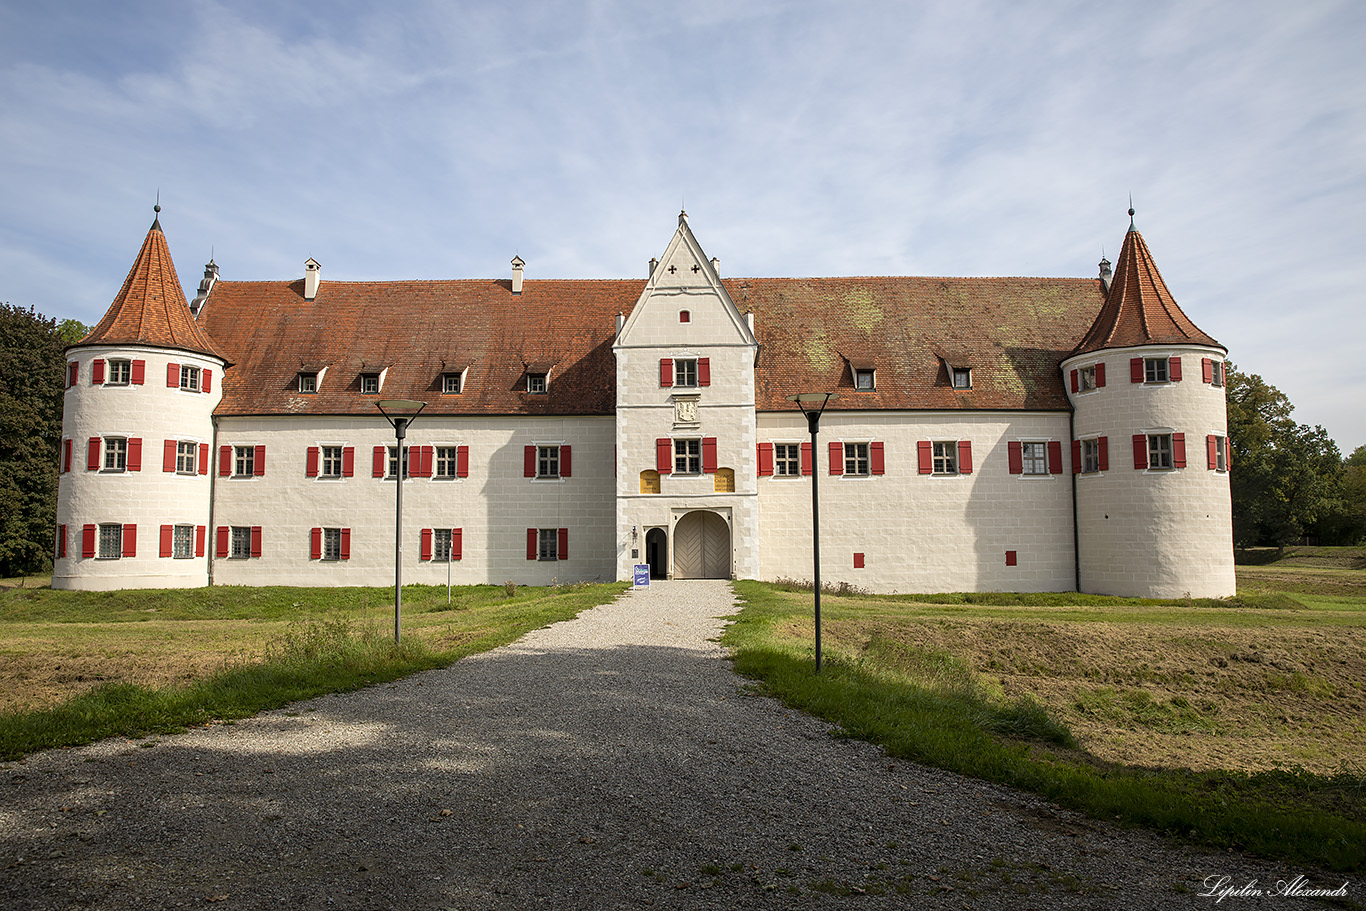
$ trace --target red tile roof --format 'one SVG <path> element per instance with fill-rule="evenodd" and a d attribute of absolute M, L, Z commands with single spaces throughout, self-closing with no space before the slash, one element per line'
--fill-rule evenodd
<path fill-rule="evenodd" d="M 213 342 L 202 332 L 191 314 L 174 266 L 159 220 L 155 219 L 122 287 L 104 316 L 91 332 L 74 346 L 120 344 L 135 344 L 186 350 L 219 357 L 223 356 Z"/>
<path fill-rule="evenodd" d="M 1198 344 L 1224 348 L 1218 342 L 1198 328 L 1182 311 L 1167 288 L 1140 233 L 1131 227 L 1126 236 L 1104 307 L 1095 322 L 1072 353 L 1079 354 L 1110 348 L 1120 348 L 1156 344 Z"/>
<path fill-rule="evenodd" d="M 304 302 L 299 282 L 218 282 L 201 312 L 200 325 L 237 365 L 225 374 L 219 414 L 374 414 L 376 397 L 428 401 L 427 414 L 612 414 L 615 404 L 615 360 L 611 350 L 617 313 L 629 314 L 644 287 L 644 280 L 527 280 L 517 295 L 506 280 L 322 282 L 315 301 Z M 831 409 L 1067 409 L 1058 364 L 1091 324 L 1103 303 L 1099 280 L 1020 278 L 873 278 L 729 279 L 724 283 L 741 312 L 753 310 L 760 345 L 755 394 L 760 411 L 796 409 L 785 397 L 795 391 L 841 391 Z M 876 392 L 853 392 L 848 359 L 876 366 Z M 526 394 L 526 367 L 552 365 L 547 395 Z M 379 397 L 360 395 L 358 375 L 389 368 Z M 465 389 L 460 395 L 441 395 L 441 374 L 468 368 Z M 328 368 L 317 394 L 298 394 L 297 374 Z M 953 391 L 945 367 L 972 368 L 973 389 Z"/>

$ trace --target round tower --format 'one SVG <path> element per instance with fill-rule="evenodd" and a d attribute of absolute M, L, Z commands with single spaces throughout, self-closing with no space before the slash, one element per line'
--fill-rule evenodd
<path fill-rule="evenodd" d="M 220 398 L 223 373 L 229 362 L 197 327 L 178 279 L 158 218 L 153 223 L 123 286 L 103 318 L 86 338 L 68 348 L 57 516 L 57 544 L 52 586 L 58 589 L 94 589 L 193 587 L 207 585 L 213 442 L 213 412 Z"/>
<path fill-rule="evenodd" d="M 1141 597 L 1223 597 L 1235 594 L 1224 377 L 1226 349 L 1196 326 L 1177 305 L 1162 279 L 1144 240 L 1131 222 L 1111 281 L 1103 262 L 1101 282 L 1109 285 L 1104 306 L 1085 338 L 1060 365 L 1073 409 L 1072 462 L 1076 495 L 1079 590 L 1089 593 Z"/>

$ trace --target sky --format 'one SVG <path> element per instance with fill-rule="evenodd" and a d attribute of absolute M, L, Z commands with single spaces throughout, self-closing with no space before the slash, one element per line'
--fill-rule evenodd
<path fill-rule="evenodd" d="M 1095 276 L 1102 254 L 1115 260 L 1129 223 L 1128 205 L 1175 299 L 1244 372 L 1258 374 L 1290 396 L 1298 422 L 1325 427 L 1345 454 L 1366 443 L 1366 305 L 1357 272 L 1366 262 L 1366 5 L 1358 1 L 885 2 L 806 0 L 386 2 L 0 0 L 0 300 L 93 325 L 115 297 L 152 220 L 154 202 L 188 297 L 212 255 L 226 280 L 295 280 L 310 256 L 321 262 L 323 280 L 506 277 L 517 254 L 532 278 L 645 278 L 649 258 L 661 255 L 683 206 L 706 254 L 720 258 L 722 276 L 929 275 Z"/>

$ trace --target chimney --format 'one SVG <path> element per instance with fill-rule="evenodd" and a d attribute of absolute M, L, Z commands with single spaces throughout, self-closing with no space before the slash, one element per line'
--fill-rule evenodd
<path fill-rule="evenodd" d="M 651 258 L 649 262 L 649 277 L 652 277 L 658 266 L 659 260 L 656 258 Z"/>
<path fill-rule="evenodd" d="M 212 259 L 205 267 L 204 277 L 199 285 L 198 293 L 190 305 L 192 315 L 197 316 L 208 297 L 217 278 L 219 269 Z"/>
<path fill-rule="evenodd" d="M 1111 263 L 1103 256 L 1099 264 L 1099 274 L 1103 289 L 1107 294 L 1111 284 L 1112 273 L 1111 270 Z"/>
<path fill-rule="evenodd" d="M 719 269 L 720 261 L 718 257 L 713 257 L 711 260 L 711 264 L 714 271 L 719 277 Z"/>
<path fill-rule="evenodd" d="M 625 322 L 623 313 L 619 312 L 616 316 L 615 321 L 615 336 L 619 339 Z"/>
<path fill-rule="evenodd" d="M 752 336 L 754 333 L 754 314 L 752 310 L 746 312 L 745 317 L 748 328 Z"/>
<path fill-rule="evenodd" d="M 320 283 L 320 264 L 310 257 L 305 264 L 304 291 L 304 300 L 313 301 L 316 297 Z"/>
<path fill-rule="evenodd" d="M 521 294 L 523 286 L 523 272 L 525 263 L 519 256 L 515 256 L 511 262 L 512 266 L 512 278 L 511 289 L 513 294 Z"/>

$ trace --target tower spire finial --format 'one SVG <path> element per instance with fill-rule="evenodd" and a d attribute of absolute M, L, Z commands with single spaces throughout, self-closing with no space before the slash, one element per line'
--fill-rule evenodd
<path fill-rule="evenodd" d="M 159 214 L 161 210 L 159 203 L 159 187 L 156 192 L 156 201 L 154 205 L 154 220 L 152 228 L 160 230 L 159 221 Z"/>
<path fill-rule="evenodd" d="M 1136 227 L 1134 221 L 1135 210 L 1133 206 L 1132 195 L 1130 192 L 1129 197 L 1129 203 L 1128 214 L 1130 215 L 1131 221 L 1129 231 L 1135 231 Z"/>

